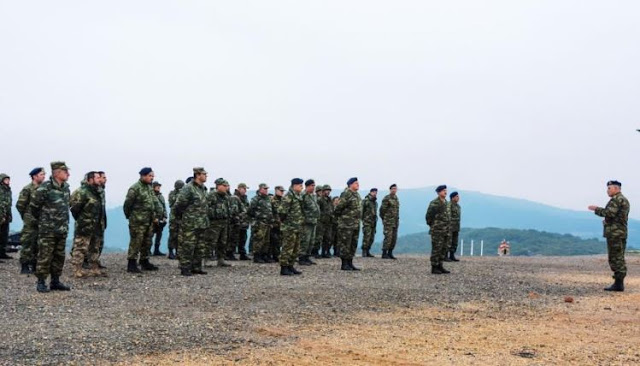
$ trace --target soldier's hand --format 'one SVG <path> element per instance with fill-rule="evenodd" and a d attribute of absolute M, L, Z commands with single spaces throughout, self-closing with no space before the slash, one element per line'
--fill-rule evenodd
<path fill-rule="evenodd" d="M 599 207 L 595 205 L 591 205 L 587 207 L 589 208 L 588 209 L 591 211 L 594 211 Z"/>

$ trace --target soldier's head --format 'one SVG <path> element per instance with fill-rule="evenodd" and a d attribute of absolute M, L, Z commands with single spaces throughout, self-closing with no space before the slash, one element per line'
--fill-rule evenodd
<path fill-rule="evenodd" d="M 0 184 L 8 186 L 10 186 L 10 177 L 6 174 L 2 173 L 1 175 L 0 173 Z"/>
<path fill-rule="evenodd" d="M 161 183 L 154 181 L 152 184 L 153 190 L 157 193 L 159 193 L 161 190 Z"/>
<path fill-rule="evenodd" d="M 358 191 L 359 189 L 359 183 L 357 178 L 356 177 L 352 177 L 354 178 L 350 178 L 347 182 L 347 185 L 348 189 L 354 192 Z"/>
<path fill-rule="evenodd" d="M 193 168 L 193 178 L 197 184 L 201 185 L 205 183 L 207 180 L 207 176 L 208 174 L 206 170 L 202 167 L 197 167 Z M 176 189 L 181 189 L 184 184 L 182 181 L 178 181 L 174 184 Z M 178 188 L 179 183 L 178 182 L 182 183 L 183 184 L 179 187 Z"/>
<path fill-rule="evenodd" d="M 52 175 L 55 181 L 60 182 L 60 183 L 65 182 L 68 180 L 70 175 L 68 170 L 69 170 L 65 163 L 66 162 L 61 161 L 51 162 Z"/>
<path fill-rule="evenodd" d="M 303 188 L 303 183 L 304 181 L 300 178 L 294 178 L 293 180 L 292 178 L 291 184 L 292 190 L 297 193 L 298 193 L 302 192 Z"/>
<path fill-rule="evenodd" d="M 436 188 L 436 193 L 437 193 L 439 198 L 444 199 L 446 199 L 447 193 L 447 186 L 445 185 L 441 185 Z"/>
<path fill-rule="evenodd" d="M 328 184 L 327 184 L 323 186 L 323 195 L 326 197 L 330 197 L 331 192 L 332 190 L 330 185 Z"/>
<path fill-rule="evenodd" d="M 317 196 L 323 196 L 323 185 L 316 185 L 315 192 Z"/>
<path fill-rule="evenodd" d="M 334 206 L 337 206 L 340 200 L 338 196 L 334 197 L 333 196 L 332 202 Z"/>
<path fill-rule="evenodd" d="M 456 203 L 460 200 L 460 196 L 459 196 L 458 192 L 454 191 L 449 196 L 451 201 Z"/>
<path fill-rule="evenodd" d="M 607 193 L 609 197 L 613 197 L 614 196 L 621 191 L 621 184 L 619 181 L 615 180 L 610 180 L 612 181 L 607 182 Z"/>
<path fill-rule="evenodd" d="M 228 193 L 229 189 L 229 184 L 226 180 L 222 178 L 218 178 L 215 182 L 216 186 L 216 191 L 220 193 Z"/>
<path fill-rule="evenodd" d="M 241 183 L 237 185 L 237 190 L 242 196 L 246 195 L 247 189 L 249 189 L 249 188 L 246 183 Z"/>
<path fill-rule="evenodd" d="M 105 172 L 103 171 L 98 171 L 97 173 L 99 174 L 100 180 L 100 184 L 102 188 L 105 188 L 107 180 L 107 177 Z"/>
<path fill-rule="evenodd" d="M 314 192 L 316 185 L 314 180 L 313 179 L 309 179 L 305 181 L 305 192 L 309 194 L 315 193 Z"/>
<path fill-rule="evenodd" d="M 97 187 L 101 186 L 101 182 L 100 175 L 95 171 L 91 171 L 87 173 L 86 172 L 85 179 L 87 184 L 92 186 Z"/>
<path fill-rule="evenodd" d="M 371 188 L 369 194 L 371 197 L 375 198 L 377 197 L 378 189 L 376 188 Z"/>
<path fill-rule="evenodd" d="M 390 191 L 390 194 L 395 196 L 397 192 L 397 186 L 395 183 L 393 184 L 389 187 Z"/>
<path fill-rule="evenodd" d="M 259 184 L 258 193 L 264 196 L 268 195 L 269 186 L 265 183 L 261 183 Z"/>
<path fill-rule="evenodd" d="M 279 197 L 282 197 L 284 195 L 285 191 L 284 187 L 280 186 L 276 186 L 275 189 L 275 195 Z"/>
<path fill-rule="evenodd" d="M 155 175 L 151 167 L 144 167 L 139 171 L 140 179 L 143 183 L 149 184 L 153 184 L 152 183 L 155 177 Z"/>
<path fill-rule="evenodd" d="M 29 174 L 31 178 L 34 183 L 39 185 L 40 184 L 44 181 L 45 177 L 45 169 L 42 167 L 38 167 L 33 169 L 32 170 Z"/>

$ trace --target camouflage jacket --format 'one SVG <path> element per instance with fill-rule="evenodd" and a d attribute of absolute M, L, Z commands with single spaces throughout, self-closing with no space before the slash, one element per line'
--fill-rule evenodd
<path fill-rule="evenodd" d="M 279 213 L 279 208 L 282 204 L 283 200 L 283 197 L 272 195 L 270 195 L 270 198 L 273 210 L 273 216 L 274 218 L 272 227 L 277 228 L 281 227 L 281 222 Z"/>
<path fill-rule="evenodd" d="M 302 196 L 294 192 L 292 188 L 290 188 L 288 193 L 284 197 L 278 211 L 281 221 L 282 230 L 300 230 L 304 222 L 303 205 Z"/>
<path fill-rule="evenodd" d="M 208 195 L 209 209 L 209 215 L 212 220 L 223 220 L 228 222 L 231 218 L 231 213 L 230 198 L 227 193 L 220 193 L 215 190 L 211 190 Z"/>
<path fill-rule="evenodd" d="M 149 225 L 156 219 L 162 219 L 162 210 L 152 188 L 151 184 L 144 183 L 140 180 L 139 180 L 131 186 L 127 193 L 123 208 L 125 216 L 129 221 L 129 225 Z"/>
<path fill-rule="evenodd" d="M 353 192 L 348 189 L 341 194 L 339 202 L 334 211 L 338 221 L 338 228 L 355 229 L 359 229 L 362 210 L 362 200 L 360 195 L 357 191 Z"/>
<path fill-rule="evenodd" d="M 237 209 L 236 207 L 234 221 L 233 219 L 235 225 L 241 227 L 239 228 L 245 229 L 249 227 L 250 223 L 248 212 L 249 206 L 249 201 L 247 195 L 241 195 L 239 191 L 235 190 L 233 197 L 237 198 L 236 203 Z"/>
<path fill-rule="evenodd" d="M 70 194 L 69 185 L 64 181 L 61 186 L 52 177 L 50 180 L 43 182 L 38 188 L 32 196 L 30 204 L 30 210 L 32 215 L 37 222 L 39 235 L 50 234 L 67 235 L 69 223 L 69 210 Z"/>
<path fill-rule="evenodd" d="M 154 194 L 155 194 L 159 204 L 160 210 L 160 220 L 162 220 L 166 221 L 167 217 L 167 207 L 165 199 L 162 193 L 156 192 L 154 190 Z"/>
<path fill-rule="evenodd" d="M 209 226 L 209 202 L 207 196 L 207 191 L 205 185 L 199 185 L 193 181 L 183 187 L 177 195 L 176 199 L 172 207 L 172 217 L 177 218 L 180 222 L 181 228 L 187 230 L 200 229 L 207 229 Z"/>
<path fill-rule="evenodd" d="M 320 217 L 320 210 L 317 201 L 317 197 L 312 193 L 309 194 L 305 192 L 302 194 L 303 206 L 304 224 L 316 225 L 319 217 Z"/>
<path fill-rule="evenodd" d="M 83 181 L 80 187 L 73 192 L 70 197 L 70 210 L 75 220 L 75 235 L 80 236 L 91 236 L 101 229 L 102 217 L 104 210 L 102 203 L 101 188 L 95 187 L 90 185 Z"/>
<path fill-rule="evenodd" d="M 104 232 L 105 229 L 106 231 L 107 225 L 106 202 L 106 193 L 104 187 L 101 187 L 99 190 L 102 204 L 102 208 L 103 212 L 102 211 L 100 230 Z"/>
<path fill-rule="evenodd" d="M 169 210 L 170 210 L 169 214 L 170 220 L 174 220 L 175 219 L 174 206 L 175 204 L 180 191 L 179 189 L 174 189 L 169 193 L 168 198 Z"/>
<path fill-rule="evenodd" d="M 377 202 L 377 198 L 372 197 L 370 194 L 367 194 L 362 202 L 362 217 L 363 225 L 372 226 L 376 226 L 377 222 L 377 210 L 378 206 Z"/>
<path fill-rule="evenodd" d="M 446 200 L 441 200 L 438 196 L 429 203 L 429 205 L 425 217 L 427 224 L 430 228 L 429 232 L 430 234 L 435 233 L 437 234 L 448 233 L 450 232 L 450 224 L 451 216 L 449 206 Z"/>
<path fill-rule="evenodd" d="M 320 211 L 319 223 L 326 225 L 330 225 L 332 220 L 333 210 L 333 206 L 330 197 L 323 196 L 318 198 L 318 204 Z"/>
<path fill-rule="evenodd" d="M 459 232 L 460 230 L 461 214 L 461 209 L 458 203 L 450 201 L 449 203 L 450 207 L 451 221 L 451 231 L 454 232 Z"/>
<path fill-rule="evenodd" d="M 248 212 L 248 216 L 252 218 L 256 222 L 260 224 L 267 225 L 272 225 L 274 218 L 273 211 L 273 207 L 269 196 L 258 193 L 252 199 L 249 206 Z"/>
<path fill-rule="evenodd" d="M 8 222 L 12 222 L 12 194 L 10 186 L 5 185 L 0 183 L 0 223 Z M 2 174 L 0 177 L 0 181 L 8 176 Z"/>
<path fill-rule="evenodd" d="M 384 225 L 388 227 L 399 227 L 399 216 L 400 204 L 397 195 L 393 195 L 389 194 L 383 198 L 382 203 L 380 209 L 380 216 L 382 220 Z"/>
<path fill-rule="evenodd" d="M 604 231 L 603 235 L 605 238 L 626 239 L 628 234 L 627 224 L 628 222 L 628 216 L 630 209 L 630 203 L 622 193 L 618 193 L 612 197 L 604 208 L 596 207 L 595 214 L 604 218 Z"/>
<path fill-rule="evenodd" d="M 30 202 L 33 194 L 38 187 L 32 182 L 22 188 L 19 194 L 18 199 L 16 203 L 16 209 L 20 214 L 23 221 L 25 225 L 35 224 L 29 208 Z"/>

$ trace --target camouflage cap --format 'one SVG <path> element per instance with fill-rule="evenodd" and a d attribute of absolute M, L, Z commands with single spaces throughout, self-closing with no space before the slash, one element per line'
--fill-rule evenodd
<path fill-rule="evenodd" d="M 64 161 L 55 161 L 50 163 L 52 171 L 58 169 L 67 170 L 69 169 Z"/>
<path fill-rule="evenodd" d="M 332 189 L 330 185 L 328 184 L 326 185 L 324 185 L 323 188 L 324 191 L 331 191 Z"/>
<path fill-rule="evenodd" d="M 237 188 L 240 189 L 240 188 L 249 189 L 249 188 L 245 183 L 242 183 L 238 184 Z"/>
<path fill-rule="evenodd" d="M 221 185 L 227 185 L 227 186 L 229 185 L 228 181 L 227 181 L 223 178 L 220 178 L 216 179 L 214 183 L 215 183 L 216 186 Z"/>
<path fill-rule="evenodd" d="M 316 192 L 322 191 L 324 186 L 322 185 L 317 185 L 315 189 Z"/>
<path fill-rule="evenodd" d="M 279 185 L 275 187 L 275 190 L 280 191 L 285 191 L 284 187 Z"/>
<path fill-rule="evenodd" d="M 185 182 L 181 180 L 176 180 L 174 184 L 174 188 L 177 189 L 181 189 L 183 186 L 184 188 Z"/>
<path fill-rule="evenodd" d="M 193 170 L 194 175 L 197 174 L 207 174 L 206 170 L 202 167 L 194 167 Z"/>
<path fill-rule="evenodd" d="M 152 184 L 153 187 L 160 186 L 162 186 L 162 184 L 157 181 L 154 181 Z"/>
<path fill-rule="evenodd" d="M 268 189 L 271 188 L 265 183 L 260 183 L 259 185 L 259 189 L 266 189 L 264 188 Z"/>
<path fill-rule="evenodd" d="M 4 173 L 1 173 L 0 176 L 0 181 L 1 183 L 4 179 L 9 178 L 10 178 L 10 176 Z"/>

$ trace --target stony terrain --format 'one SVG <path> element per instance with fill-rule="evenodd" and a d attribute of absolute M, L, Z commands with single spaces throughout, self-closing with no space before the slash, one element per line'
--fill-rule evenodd
<path fill-rule="evenodd" d="M 499 365 L 536 364 L 640 364 L 640 278 L 640 256 L 628 256 L 629 275 L 626 292 L 612 294 L 601 291 L 611 280 L 605 257 L 463 257 L 462 262 L 449 264 L 452 274 L 436 276 L 429 274 L 428 257 L 402 257 L 396 261 L 357 258 L 355 264 L 363 267 L 361 272 L 338 271 L 339 259 L 318 260 L 319 265 L 301 268 L 305 275 L 293 277 L 278 276 L 278 266 L 236 262 L 232 268 L 208 268 L 208 276 L 179 277 L 176 261 L 153 259 L 161 271 L 134 276 L 125 272 L 126 259 L 123 254 L 109 254 L 104 259 L 111 275 L 107 278 L 72 280 L 67 267 L 63 279 L 74 288 L 71 292 L 40 294 L 35 291 L 35 277 L 18 274 L 17 259 L 0 264 L 2 335 L 0 342 L 0 365 L 35 364 L 279 364 L 296 365 L 317 364 L 354 365 L 495 364 Z"/>

